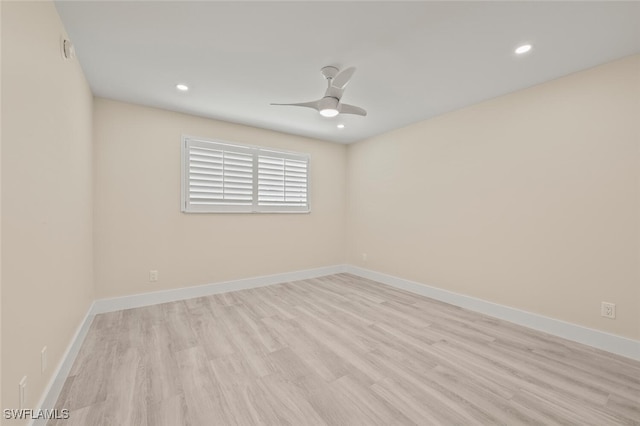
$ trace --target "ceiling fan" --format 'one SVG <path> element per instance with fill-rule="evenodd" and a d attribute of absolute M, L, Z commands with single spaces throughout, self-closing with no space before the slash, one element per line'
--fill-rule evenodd
<path fill-rule="evenodd" d="M 309 107 L 316 110 L 324 117 L 334 117 L 341 113 L 346 114 L 352 114 L 366 116 L 367 112 L 362 108 L 353 105 L 345 104 L 340 101 L 346 87 L 357 68 L 351 67 L 339 72 L 338 68 L 331 66 L 321 68 L 321 72 L 327 81 L 327 88 L 323 98 L 316 101 L 286 104 L 274 103 L 270 105 Z"/>

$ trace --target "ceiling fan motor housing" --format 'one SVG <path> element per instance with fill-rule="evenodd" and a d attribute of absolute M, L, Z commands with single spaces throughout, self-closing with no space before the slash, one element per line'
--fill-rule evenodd
<path fill-rule="evenodd" d="M 327 117 L 331 117 L 335 116 L 339 113 L 338 106 L 339 101 L 337 98 L 329 96 L 324 96 L 318 103 L 318 109 L 321 115 Z"/>

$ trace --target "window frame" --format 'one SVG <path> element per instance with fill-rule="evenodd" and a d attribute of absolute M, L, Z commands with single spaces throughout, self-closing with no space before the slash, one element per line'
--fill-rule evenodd
<path fill-rule="evenodd" d="M 227 141 L 219 139 L 212 139 L 182 135 L 181 142 L 181 213 L 193 213 L 218 214 L 222 213 L 243 214 L 306 214 L 311 213 L 310 196 L 310 154 L 284 150 L 273 148 Z M 251 205 L 198 205 L 189 203 L 190 182 L 189 171 L 189 156 L 190 150 L 188 146 L 189 141 L 205 145 L 210 144 L 212 148 L 224 149 L 224 147 L 229 147 L 229 153 L 234 151 L 248 153 L 252 156 L 252 196 Z M 260 205 L 258 196 L 259 172 L 259 159 L 261 155 L 284 159 L 285 160 L 304 161 L 306 165 L 306 205 L 294 206 L 270 206 Z"/>

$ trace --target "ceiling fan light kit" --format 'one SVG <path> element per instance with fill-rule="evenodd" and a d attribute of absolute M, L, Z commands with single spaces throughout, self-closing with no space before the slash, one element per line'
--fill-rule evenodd
<path fill-rule="evenodd" d="M 333 97 L 325 97 L 318 101 L 318 107 L 320 115 L 327 117 L 334 117 L 339 114 L 338 105 L 338 99 Z"/>
<path fill-rule="evenodd" d="M 285 104 L 272 103 L 271 105 L 305 107 L 315 109 L 324 117 L 331 118 L 341 114 L 352 114 L 366 116 L 367 112 L 362 108 L 347 104 L 342 103 L 341 99 L 345 89 L 356 69 L 353 67 L 340 71 L 336 67 L 330 66 L 326 66 L 321 69 L 321 73 L 327 81 L 327 87 L 324 97 L 316 101 L 299 103 Z"/>

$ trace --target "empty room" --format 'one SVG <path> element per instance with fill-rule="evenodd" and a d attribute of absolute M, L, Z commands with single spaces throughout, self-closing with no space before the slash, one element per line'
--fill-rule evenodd
<path fill-rule="evenodd" d="M 152 1 L 45 1 L 1 1 L 0 279 L 0 424 L 23 426 L 400 425 L 640 425 L 640 2 Z"/>

